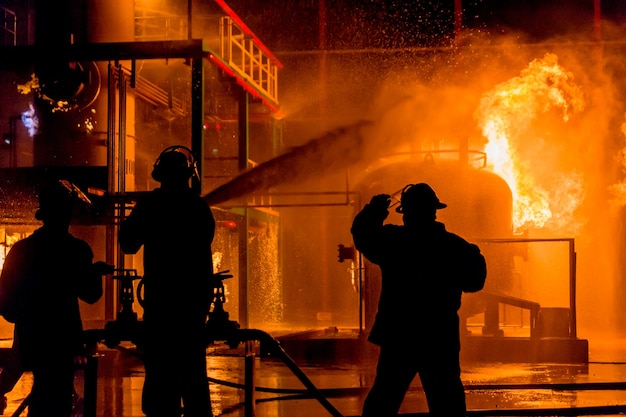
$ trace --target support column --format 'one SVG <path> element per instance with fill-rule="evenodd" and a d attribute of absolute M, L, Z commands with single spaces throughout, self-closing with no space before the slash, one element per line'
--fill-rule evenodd
<path fill-rule="evenodd" d="M 191 126 L 191 148 L 193 151 L 197 166 L 198 174 L 197 184 L 191 184 L 199 193 L 203 193 L 203 165 L 204 145 L 203 132 L 204 110 L 204 62 L 203 58 L 192 58 L 192 86 L 191 97 L 192 103 Z"/>
<path fill-rule="evenodd" d="M 248 297 L 249 264 L 248 255 L 248 243 L 249 217 L 248 208 L 244 208 L 242 223 L 239 232 L 239 322 L 242 327 L 248 327 L 249 320 Z M 249 128 L 248 124 L 249 102 L 249 98 L 248 94 L 245 90 L 241 89 L 240 97 L 238 103 L 238 126 L 239 130 L 238 141 L 238 168 L 239 172 L 243 172 L 248 169 L 249 149 Z"/>

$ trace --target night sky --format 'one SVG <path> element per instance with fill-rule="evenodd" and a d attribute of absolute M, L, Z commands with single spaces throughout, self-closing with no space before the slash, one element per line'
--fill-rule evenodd
<path fill-rule="evenodd" d="M 402 48 L 439 46 L 449 44 L 453 38 L 454 20 L 454 0 L 431 1 L 409 0 L 364 0 L 360 1 L 338 0 L 226 0 L 230 6 L 272 51 L 291 51 L 325 49 L 331 50 L 381 48 Z M 590 36 L 593 32 L 594 0 L 463 0 L 463 26 L 475 32 L 492 35 L 516 35 L 532 42 L 540 41 L 562 35 Z M 626 19 L 626 3 L 622 0 L 601 0 L 603 18 L 609 22 L 623 23 Z M 320 24 L 324 20 L 326 24 L 326 37 L 320 37 Z M 320 4 L 325 4 L 325 14 L 320 14 Z"/>

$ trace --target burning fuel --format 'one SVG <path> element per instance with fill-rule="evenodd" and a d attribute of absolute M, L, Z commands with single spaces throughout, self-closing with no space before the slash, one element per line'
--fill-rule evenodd
<path fill-rule="evenodd" d="M 561 172 L 560 176 L 548 186 L 541 186 L 535 177 L 536 167 L 543 155 L 557 151 L 546 142 L 539 131 L 533 124 L 541 114 L 557 110 L 562 118 L 563 123 L 567 123 L 573 113 L 581 112 L 585 106 L 584 93 L 574 81 L 574 76 L 559 65 L 557 55 L 547 53 L 543 58 L 534 60 L 522 71 L 520 75 L 498 85 L 484 95 L 475 116 L 488 142 L 484 149 L 487 153 L 490 168 L 507 181 L 513 193 L 514 226 L 516 230 L 526 227 L 545 227 L 555 216 L 560 219 L 569 218 L 564 223 L 573 223 L 573 213 L 582 201 L 582 180 L 579 172 Z M 535 149 L 535 155 L 531 157 L 525 149 Z"/>
<path fill-rule="evenodd" d="M 622 277 L 618 251 L 623 245 L 620 227 L 623 220 L 619 211 L 609 209 L 610 199 L 621 210 L 626 201 L 626 151 L 618 151 L 626 144 L 626 126 L 618 75 L 623 66 L 606 52 L 600 65 L 596 45 L 583 45 L 573 49 L 571 45 L 550 44 L 528 47 L 514 43 L 481 49 L 481 44 L 464 51 L 463 61 L 455 67 L 431 68 L 420 59 L 389 77 L 377 91 L 358 90 L 365 98 L 369 92 L 373 99 L 357 101 L 354 96 L 333 98 L 342 103 L 332 120 L 368 120 L 344 125 L 327 133 L 312 134 L 313 139 L 247 171 L 205 196 L 212 205 L 262 193 L 270 193 L 279 186 L 312 180 L 325 174 L 349 171 L 353 186 L 370 166 L 393 153 L 433 153 L 436 159 L 445 157 L 438 150 L 457 149 L 464 140 L 469 150 L 483 150 L 486 155 L 486 168 L 505 180 L 511 191 L 513 210 L 512 225 L 515 232 L 533 237 L 574 237 L 581 256 L 577 258 L 578 286 L 582 325 L 592 323 L 611 314 L 614 286 L 612 281 L 600 286 L 588 276 Z M 318 86 L 311 84 L 310 89 L 285 102 L 284 112 L 291 117 L 304 116 L 300 101 L 308 103 L 315 99 Z M 338 73 L 329 85 L 343 88 L 344 78 Z M 596 308 L 601 298 L 603 309 Z"/>
<path fill-rule="evenodd" d="M 435 88 L 418 84 L 403 92 L 400 99 L 386 99 L 387 107 L 368 122 L 358 122 L 327 133 L 243 173 L 205 196 L 209 204 L 218 204 L 244 196 L 267 191 L 276 186 L 305 180 L 359 163 L 371 161 L 385 154 L 402 149 L 436 150 L 444 143 L 453 143 L 455 133 L 460 137 L 473 130 L 481 132 L 483 139 L 473 138 L 473 144 L 483 143 L 489 169 L 506 180 L 512 191 L 514 211 L 513 228 L 518 231 L 528 228 L 548 228 L 558 231 L 576 231 L 582 226 L 574 215 L 584 198 L 583 174 L 574 167 L 561 168 L 558 159 L 563 147 L 546 136 L 562 128 L 576 115 L 584 111 L 586 104 L 585 93 L 576 82 L 573 74 L 560 65 L 556 54 L 549 53 L 531 61 L 519 74 L 497 85 L 481 95 L 473 97 L 460 87 Z M 475 127 L 460 127 L 456 120 L 466 120 L 473 110 Z"/>

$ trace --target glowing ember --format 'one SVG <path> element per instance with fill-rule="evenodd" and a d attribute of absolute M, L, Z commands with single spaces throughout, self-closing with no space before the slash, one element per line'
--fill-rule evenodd
<path fill-rule="evenodd" d="M 42 92 L 42 89 L 40 84 L 39 79 L 35 74 L 31 74 L 31 79 L 25 83 L 17 85 L 18 93 L 26 95 L 32 93 L 49 103 L 51 107 L 51 110 L 53 113 L 58 111 L 63 112 L 68 112 L 71 108 L 69 102 L 64 100 L 55 100 L 49 97 Z"/>
<path fill-rule="evenodd" d="M 531 167 L 529 157 L 524 158 L 533 142 L 541 142 L 543 133 L 533 125 L 539 115 L 558 110 L 562 122 L 568 122 L 572 111 L 581 111 L 585 105 L 582 92 L 573 81 L 573 76 L 559 65 L 557 55 L 547 53 L 543 58 L 532 61 L 520 75 L 500 84 L 483 96 L 476 117 L 483 134 L 489 140 L 485 147 L 490 168 L 507 181 L 513 194 L 514 228 L 518 230 L 523 227 L 543 227 L 550 221 L 554 228 L 569 221 L 562 217 L 571 217 L 575 208 L 580 204 L 582 197 L 581 177 L 576 173 L 561 173 L 558 179 L 552 179 L 550 188 L 540 187 Z M 532 163 L 541 164 L 541 153 L 535 152 L 532 156 Z"/>
<path fill-rule="evenodd" d="M 26 95 L 39 90 L 40 88 L 39 81 L 38 77 L 35 76 L 35 74 L 31 74 L 31 79 L 23 84 L 18 84 L 17 87 L 19 93 L 22 94 Z"/>

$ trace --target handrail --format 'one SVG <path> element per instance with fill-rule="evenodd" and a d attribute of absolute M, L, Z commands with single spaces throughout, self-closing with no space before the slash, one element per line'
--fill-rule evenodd
<path fill-rule="evenodd" d="M 229 66 L 238 75 L 249 84 L 264 94 L 276 104 L 278 104 L 278 66 L 274 63 L 269 55 L 256 43 L 254 38 L 245 33 L 230 17 L 225 16 L 220 19 L 220 56 Z"/>
<path fill-rule="evenodd" d="M 537 337 L 537 331 L 536 326 L 540 305 L 539 303 L 515 297 L 484 290 L 474 294 L 474 296 L 485 299 L 488 304 L 485 313 L 485 326 L 484 330 L 490 331 L 495 333 L 500 332 L 499 327 L 499 317 L 498 304 L 508 305 L 528 310 L 530 317 L 530 338 L 533 339 Z"/>
<path fill-rule="evenodd" d="M 2 30 L 9 35 L 8 37 L 13 41 L 9 43 L 13 46 L 17 46 L 17 18 L 15 12 L 1 5 L 0 8 L 3 13 L 3 20 Z M 4 45 L 8 45 L 8 44 L 5 39 Z"/>
<path fill-rule="evenodd" d="M 276 354 L 302 383 L 316 400 L 334 417 L 344 417 L 312 382 L 280 345 L 278 341 L 266 332 L 258 329 L 238 329 L 234 326 L 226 326 L 216 325 L 215 340 L 227 340 L 231 342 L 240 342 L 259 341 L 262 346 L 262 350 L 271 353 Z M 91 355 L 85 370 L 85 417 L 95 417 L 97 372 L 97 355 Z M 86 337 L 91 346 L 106 340 L 111 334 L 111 327 L 106 325 L 104 329 L 94 329 L 85 331 Z M 253 381 L 247 381 L 246 389 L 250 391 L 247 395 L 252 395 L 255 389 Z M 252 370 L 248 367 L 254 367 L 254 363 L 246 362 L 246 375 L 252 375 Z M 252 417 L 254 413 L 249 408 L 246 412 L 246 417 Z M 219 323 L 223 325 L 228 323 Z"/>
<path fill-rule="evenodd" d="M 495 239 L 476 239 L 476 243 L 529 243 L 552 242 L 564 242 L 568 243 L 569 263 L 569 306 L 570 312 L 569 317 L 570 337 L 577 338 L 576 295 L 576 267 L 577 255 L 575 249 L 575 238 L 497 238 Z"/>

